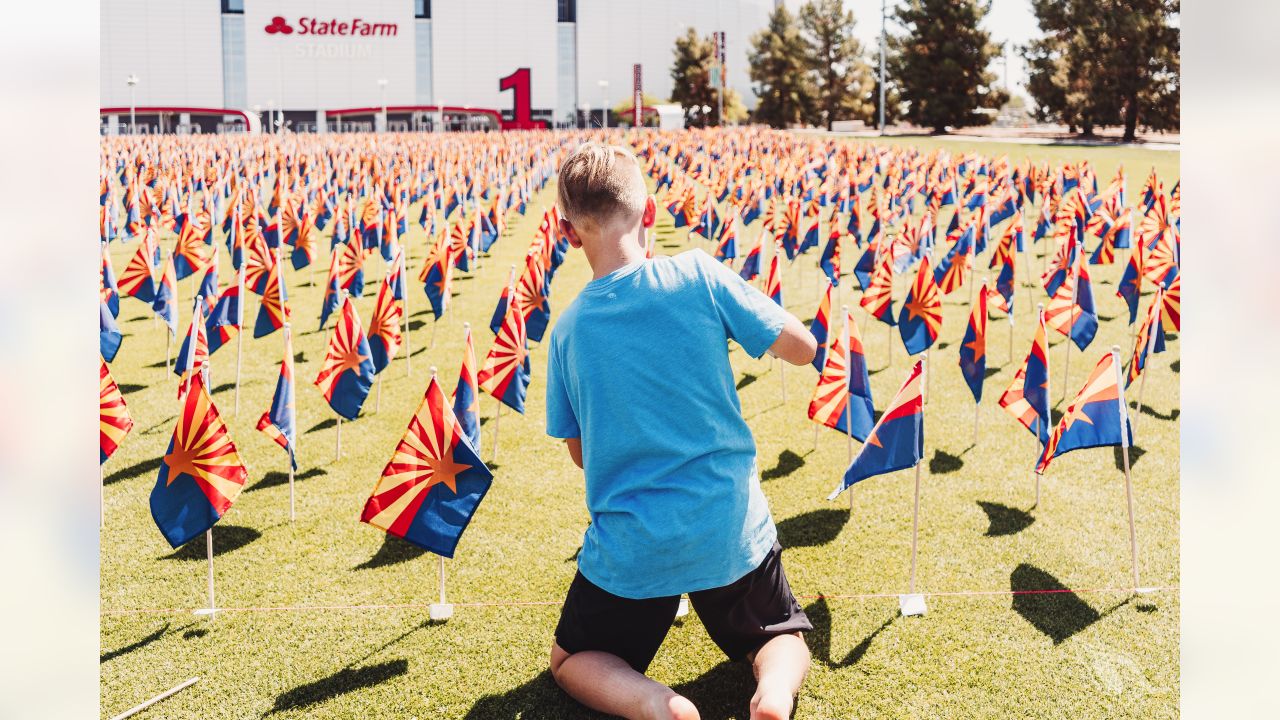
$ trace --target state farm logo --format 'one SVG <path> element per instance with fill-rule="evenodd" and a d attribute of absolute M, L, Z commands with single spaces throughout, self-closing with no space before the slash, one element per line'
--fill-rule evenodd
<path fill-rule="evenodd" d="M 378 37 L 393 37 L 398 35 L 398 24 L 367 21 L 361 18 L 354 18 L 348 21 L 341 21 L 337 19 L 322 20 L 317 18 L 302 17 L 297 20 L 297 35 L 302 36 Z M 270 35 L 293 35 L 296 29 L 283 17 L 275 16 L 265 28 L 265 32 Z"/>
<path fill-rule="evenodd" d="M 267 34 L 291 34 L 295 31 L 287 22 L 284 17 L 279 16 L 275 16 L 265 30 Z"/>

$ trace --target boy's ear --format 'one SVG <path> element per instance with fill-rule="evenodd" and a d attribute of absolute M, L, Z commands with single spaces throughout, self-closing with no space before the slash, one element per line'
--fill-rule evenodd
<path fill-rule="evenodd" d="M 572 223 L 565 218 L 562 217 L 558 220 L 560 233 L 568 238 L 570 246 L 576 249 L 580 249 L 582 245 L 581 241 Z"/>
<path fill-rule="evenodd" d="M 642 215 L 642 227 L 647 228 L 653 228 L 656 218 L 656 203 L 653 196 L 649 195 L 646 199 L 645 206 Z"/>

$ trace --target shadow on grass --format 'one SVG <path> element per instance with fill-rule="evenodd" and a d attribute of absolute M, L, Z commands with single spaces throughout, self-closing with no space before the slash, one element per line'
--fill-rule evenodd
<path fill-rule="evenodd" d="M 217 386 L 212 390 L 212 394 L 217 394 L 225 391 L 232 390 L 236 387 L 234 382 L 228 382 Z"/>
<path fill-rule="evenodd" d="M 478 700 L 463 717 L 463 720 L 492 720 L 498 718 L 521 718 L 525 720 L 561 720 L 565 718 L 580 718 L 603 719 L 609 717 L 592 711 L 575 702 L 558 687 L 551 675 L 550 670 L 546 669 L 533 678 L 508 691 L 486 695 Z"/>
<path fill-rule="evenodd" d="M 129 394 L 146 389 L 147 386 L 143 385 L 123 383 L 118 383 L 117 386 L 122 394 Z"/>
<path fill-rule="evenodd" d="M 147 646 L 160 639 L 168 633 L 170 629 L 170 623 L 166 621 L 163 627 L 133 643 L 124 646 L 111 651 L 103 652 L 100 656 L 100 665 L 116 658 Z"/>
<path fill-rule="evenodd" d="M 103 481 L 104 485 L 109 485 L 119 481 L 133 477 L 138 475 L 149 474 L 158 470 L 162 462 L 162 457 L 158 457 L 142 461 L 116 471 L 104 477 Z"/>
<path fill-rule="evenodd" d="M 426 321 L 420 320 L 410 319 L 408 326 L 410 331 L 415 331 L 420 329 L 426 326 Z"/>
<path fill-rule="evenodd" d="M 819 509 L 793 516 L 777 523 L 777 533 L 780 544 L 785 548 L 802 547 L 814 547 L 826 545 L 836 538 L 849 519 L 850 512 L 848 508 L 842 509 Z"/>
<path fill-rule="evenodd" d="M 305 432 L 308 434 L 331 428 L 336 427 L 338 419 L 330 417 L 316 424 Z"/>
<path fill-rule="evenodd" d="M 1056 645 L 1085 629 L 1103 617 L 1100 613 L 1077 595 L 1071 592 L 1053 575 L 1035 566 L 1024 563 L 1016 567 L 1010 576 L 1010 586 L 1013 591 L 1027 593 L 1013 595 L 1012 608 L 1035 628 L 1053 640 Z"/>
<path fill-rule="evenodd" d="M 983 536 L 990 537 L 1005 536 L 1015 534 L 1025 529 L 1035 522 L 1035 517 L 1026 511 L 997 503 L 977 501 L 977 503 L 988 517 L 989 527 Z"/>
<path fill-rule="evenodd" d="M 937 350 L 944 350 L 951 345 L 947 342 L 940 342 L 935 345 Z"/>
<path fill-rule="evenodd" d="M 219 524 L 213 528 L 213 553 L 215 557 L 240 549 L 261 537 L 261 532 L 255 529 L 241 526 Z M 163 559 L 190 561 L 205 560 L 207 556 L 204 533 L 202 533 Z"/>
<path fill-rule="evenodd" d="M 245 492 L 267 489 L 288 484 L 288 473 L 283 471 L 272 471 L 265 474 L 261 480 L 253 485 L 245 489 Z M 327 470 L 320 468 L 312 468 L 300 473 L 295 472 L 295 482 L 327 474 Z"/>
<path fill-rule="evenodd" d="M 829 668 L 839 668 L 851 666 L 859 662 L 869 650 L 875 638 L 893 623 L 898 615 L 892 615 L 850 650 L 842 660 L 837 661 L 832 658 L 830 645 L 831 629 L 831 614 L 825 598 L 813 602 L 805 611 L 814 628 L 813 632 L 806 635 L 813 657 Z"/>
<path fill-rule="evenodd" d="M 744 374 L 743 378 L 737 382 L 736 389 L 740 391 L 741 390 L 755 382 L 760 376 L 748 373 Z"/>
<path fill-rule="evenodd" d="M 1153 417 L 1160 420 L 1171 421 L 1176 421 L 1180 416 L 1180 408 L 1175 408 L 1168 414 L 1162 414 L 1145 403 L 1136 408 L 1141 414 Z"/>
<path fill-rule="evenodd" d="M 325 678 L 296 687 L 278 696 L 268 715 L 311 706 L 351 692 L 378 685 L 408 672 L 408 660 L 398 659 L 377 664 L 354 668 L 345 668 Z"/>
<path fill-rule="evenodd" d="M 1129 447 L 1129 463 L 1131 469 L 1143 455 L 1148 452 L 1135 445 Z M 1116 469 L 1122 471 L 1124 470 L 1124 465 L 1123 448 L 1120 446 L 1113 446 L 1114 461 Z"/>
<path fill-rule="evenodd" d="M 300 363 L 305 362 L 305 351 L 300 351 L 294 354 L 294 363 Z"/>
<path fill-rule="evenodd" d="M 804 457 L 788 449 L 781 452 L 774 467 L 766 470 L 761 474 L 761 480 L 766 481 L 788 476 L 803 466 L 806 463 Z"/>
<path fill-rule="evenodd" d="M 1174 360 L 1170 365 L 1170 370 L 1175 373 L 1180 373 L 1180 359 L 1178 360 Z"/>
<path fill-rule="evenodd" d="M 152 433 L 170 428 L 178 416 L 170 416 L 153 424 L 153 425 L 141 431 L 141 434 L 146 435 L 152 434 Z"/>
<path fill-rule="evenodd" d="M 995 367 L 989 367 L 985 369 L 984 374 L 984 380 L 992 377 L 1000 373 L 1003 366 L 999 366 Z"/>
<path fill-rule="evenodd" d="M 427 553 L 427 551 L 400 538 L 390 534 L 384 534 L 384 542 L 372 558 L 354 567 L 353 570 L 373 569 L 401 563 L 418 558 Z"/>
<path fill-rule="evenodd" d="M 947 474 L 955 472 L 959 470 L 964 466 L 964 462 L 960 456 L 954 455 L 941 450 L 936 450 L 929 463 L 929 470 L 931 474 Z"/>

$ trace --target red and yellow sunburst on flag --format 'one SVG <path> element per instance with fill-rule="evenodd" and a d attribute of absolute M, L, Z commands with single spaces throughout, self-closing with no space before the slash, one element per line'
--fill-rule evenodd
<path fill-rule="evenodd" d="M 510 298 L 502 324 L 477 377 L 480 388 L 519 412 L 523 413 L 525 395 L 529 381 L 529 365 L 525 315 L 519 293 L 508 292 Z"/>
<path fill-rule="evenodd" d="M 155 269 L 154 263 L 158 248 L 152 229 L 148 228 L 143 232 L 142 240 L 137 250 L 117 280 L 118 289 L 121 294 L 133 297 L 148 303 L 154 300 L 156 290 Z"/>
<path fill-rule="evenodd" d="M 373 315 L 371 319 L 368 335 L 375 371 L 381 372 L 397 354 L 402 340 L 403 303 L 395 299 L 388 279 L 384 279 L 380 286 Z"/>
<path fill-rule="evenodd" d="M 192 378 L 190 390 L 185 397 L 168 447 L 162 459 L 158 477 L 150 499 L 153 518 L 168 542 L 176 548 L 208 529 L 228 510 L 242 489 L 247 478 L 247 472 L 220 416 L 209 395 L 202 376 L 198 372 Z"/>
<path fill-rule="evenodd" d="M 492 476 L 466 438 L 433 373 L 423 399 L 378 481 L 361 514 L 362 521 L 446 557 L 452 557 L 459 538 L 491 483 Z"/>
<path fill-rule="evenodd" d="M 358 275 L 361 279 L 361 291 L 363 287 L 363 266 L 366 254 L 358 237 L 353 237 L 350 241 L 341 244 L 341 248 L 339 256 L 339 279 L 341 288 L 350 290 Z"/>
<path fill-rule="evenodd" d="M 842 331 L 830 333 L 830 343 L 826 353 L 823 367 L 808 408 L 808 418 L 826 427 L 844 429 L 845 408 L 849 398 L 849 384 L 846 349 Z M 853 341 L 853 334 L 857 333 L 856 327 L 850 324 L 850 335 L 849 342 Z"/>
<path fill-rule="evenodd" d="M 1165 331 L 1180 332 L 1180 286 L 1181 274 L 1179 273 L 1164 292 L 1163 297 L 1162 317 Z"/>
<path fill-rule="evenodd" d="M 896 321 L 892 311 L 892 285 L 893 271 L 891 259 L 888 253 L 883 253 L 875 266 L 867 291 L 860 300 L 860 306 L 877 319 L 890 325 L 894 325 Z"/>
<path fill-rule="evenodd" d="M 105 360 L 100 357 L 100 464 L 105 462 L 117 449 L 120 444 L 133 427 L 133 422 L 118 386 L 114 381 Z"/>

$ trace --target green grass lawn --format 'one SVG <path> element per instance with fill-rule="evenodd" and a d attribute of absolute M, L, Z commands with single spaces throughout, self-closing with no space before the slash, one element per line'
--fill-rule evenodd
<path fill-rule="evenodd" d="M 176 378 L 164 369 L 165 331 L 140 302 L 124 297 L 119 322 L 127 337 L 112 368 L 136 425 L 104 468 L 106 525 L 101 538 L 101 691 L 103 716 L 111 716 L 194 675 L 201 682 L 138 716 L 155 718 L 338 717 L 594 718 L 559 691 L 546 670 L 549 645 L 585 525 L 582 476 L 561 446 L 542 432 L 546 350 L 535 349 L 526 417 L 503 412 L 496 480 L 446 570 L 456 616 L 445 624 L 428 624 L 426 607 L 437 595 L 437 559 L 358 521 L 361 508 L 423 394 L 432 364 L 451 390 L 461 361 L 462 322 L 471 321 L 481 362 L 492 339 L 487 324 L 510 265 L 522 257 L 555 187 L 552 183 L 510 227 L 474 277 L 458 276 L 453 308 L 435 330 L 420 285 L 411 294 L 412 376 L 402 356 L 386 370 L 377 412 L 374 389 L 359 420 L 343 424 L 341 459 L 334 460 L 335 417 L 313 385 L 328 335 L 316 330 L 327 260 L 285 277 L 294 314 L 299 442 L 296 522 L 289 522 L 285 454 L 254 426 L 272 398 L 283 337 L 245 338 L 239 415 L 233 415 L 234 343 L 213 356 L 214 398 L 250 471 L 246 489 L 215 529 L 217 603 L 230 609 L 210 622 L 191 613 L 206 603 L 204 540 L 172 552 L 150 519 L 147 500 L 176 417 Z M 814 623 L 812 671 L 801 692 L 796 717 L 1176 717 L 1179 693 L 1179 341 L 1152 361 L 1131 456 L 1143 585 L 1174 589 L 1135 597 L 1122 589 L 1130 582 L 1124 479 L 1113 448 L 1078 451 L 1057 459 L 1042 483 L 1041 503 L 1033 508 L 1035 440 L 997 405 L 1033 335 L 1026 289 L 1018 289 L 1012 360 L 1005 320 L 992 320 L 979 442 L 973 447 L 973 402 L 955 363 L 968 312 L 968 286 L 944 299 L 945 321 L 931 360 L 934 377 L 925 415 L 918 582 L 930 605 L 926 617 L 900 618 L 895 594 L 908 588 L 913 472 L 875 477 L 851 489 L 853 502 L 824 500 L 848 464 L 844 437 L 823 427 L 817 438 L 805 412 L 817 374 L 810 368 L 787 368 L 731 350 L 744 414 L 755 434 L 764 489 L 779 531 L 791 584 Z M 745 718 L 753 683 L 749 666 L 727 663 L 691 613 L 673 627 L 649 674 L 690 697 L 707 718 Z M 1176 152 L 972 143 L 976 152 L 1013 159 L 1092 160 L 1103 186 L 1123 161 L 1131 204 L 1153 164 L 1169 189 L 1178 176 Z M 1113 267 L 1090 267 L 1102 326 L 1088 352 L 1071 351 L 1069 390 L 1075 392 L 1101 354 L 1116 343 L 1128 359 L 1127 310 L 1114 293 L 1126 250 Z M 884 407 L 910 367 L 899 337 L 858 310 L 877 409 Z M 799 260 L 783 277 L 788 309 L 807 322 L 817 309 L 817 251 Z M 553 284 L 553 320 L 591 276 L 583 254 L 572 250 Z M 658 250 L 669 255 L 707 242 L 689 239 L 659 212 Z M 356 305 L 367 328 L 383 263 L 367 264 L 367 289 Z M 1052 332 L 1051 377 L 1055 398 L 1062 396 L 1065 343 Z M 414 277 L 427 250 L 424 235 L 415 225 L 406 238 Z M 482 395 L 485 460 L 491 458 L 494 400 Z M 181 286 L 180 332 L 189 321 L 192 285 Z M 113 245 L 115 269 L 122 270 L 137 244 Z M 1090 592 L 1013 596 L 1007 591 L 1064 588 Z M 910 139 L 906 143 L 964 149 L 952 140 Z M 846 303 L 857 305 L 851 276 L 842 284 Z M 910 278 L 897 278 L 895 306 L 904 298 Z M 224 251 L 223 284 L 234 277 Z M 850 270 L 857 256 L 848 246 L 844 264 Z"/>

